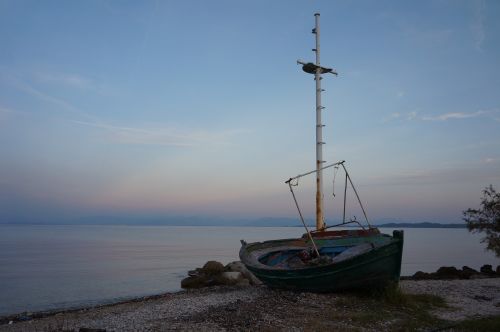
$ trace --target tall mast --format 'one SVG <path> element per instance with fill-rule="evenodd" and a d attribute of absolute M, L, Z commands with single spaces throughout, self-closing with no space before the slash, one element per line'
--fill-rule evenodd
<path fill-rule="evenodd" d="M 321 94 L 323 90 L 321 86 L 322 74 L 327 73 L 337 74 L 332 68 L 321 67 L 320 60 L 320 14 L 315 12 L 315 27 L 312 31 L 315 36 L 315 47 L 313 50 L 316 55 L 316 59 L 315 63 L 308 63 L 298 60 L 297 63 L 303 65 L 302 69 L 307 73 L 314 74 L 314 78 L 316 85 L 316 230 L 323 230 L 325 227 L 323 209 L 323 177 L 322 166 L 325 161 L 323 159 L 323 144 L 322 130 L 324 126 L 322 123 L 322 111 L 324 108 L 321 103 Z"/>
<path fill-rule="evenodd" d="M 315 35 L 316 46 L 314 50 L 316 54 L 316 69 L 315 73 L 316 91 L 316 167 L 317 171 L 316 184 L 317 189 L 316 192 L 316 229 L 321 230 L 325 228 L 323 212 L 323 188 L 322 163 L 324 163 L 323 156 L 323 144 L 322 131 L 323 125 L 321 122 L 322 109 L 321 100 L 321 79 L 322 81 L 320 62 L 320 26 L 319 28 L 320 13 L 315 13 L 315 28 L 313 32 Z"/>

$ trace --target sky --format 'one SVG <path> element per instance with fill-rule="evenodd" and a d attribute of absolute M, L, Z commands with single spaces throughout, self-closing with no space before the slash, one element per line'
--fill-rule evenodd
<path fill-rule="evenodd" d="M 337 69 L 339 76 L 324 76 L 324 156 L 327 163 L 344 160 L 370 219 L 409 222 L 461 222 L 462 210 L 479 205 L 482 189 L 491 184 L 500 187 L 500 1 L 314 1 L 310 0 L 242 1 L 38 1 L 0 0 L 0 223 L 74 221 L 93 216 L 192 216 L 234 219 L 298 216 L 285 179 L 315 168 L 315 89 L 313 77 L 303 72 L 295 60 L 313 61 L 314 13 L 321 12 L 321 64 Z M 325 200 L 327 220 L 340 217 L 344 176 L 332 169 L 325 173 Z M 314 216 L 314 178 L 303 178 L 295 189 L 307 218 Z M 348 217 L 361 216 L 348 188 Z"/>

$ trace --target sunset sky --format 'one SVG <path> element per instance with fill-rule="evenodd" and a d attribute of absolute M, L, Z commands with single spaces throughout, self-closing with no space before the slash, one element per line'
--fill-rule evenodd
<path fill-rule="evenodd" d="M 315 131 L 314 80 L 296 65 L 296 59 L 312 60 L 314 13 L 321 12 L 322 64 L 336 68 L 340 76 L 327 75 L 324 79 L 325 159 L 329 162 L 345 160 L 371 220 L 461 222 L 461 211 L 478 205 L 482 189 L 491 183 L 500 190 L 500 1 L 284 1 L 36 1 L 0 0 L 0 222 L 70 221 L 89 216 L 205 216 L 227 218 L 296 217 L 295 211 L 285 179 L 315 168 Z M 297 187 L 306 214 L 312 218 L 314 194 L 308 178 Z M 325 199 L 329 205 L 332 195 L 332 174 L 325 174 Z M 327 218 L 338 217 L 338 200 L 328 211 Z M 344 181 L 339 177 L 334 190 L 339 201 Z"/>

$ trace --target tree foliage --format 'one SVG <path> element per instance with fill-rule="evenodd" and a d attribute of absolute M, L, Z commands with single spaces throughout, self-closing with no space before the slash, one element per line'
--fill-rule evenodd
<path fill-rule="evenodd" d="M 495 252 L 496 256 L 500 258 L 500 193 L 495 190 L 492 185 L 491 185 L 483 190 L 483 196 L 481 200 L 481 207 L 478 209 L 469 209 L 463 212 L 465 221 L 470 232 L 485 232 L 485 237 L 480 241 L 487 243 L 487 249 Z"/>

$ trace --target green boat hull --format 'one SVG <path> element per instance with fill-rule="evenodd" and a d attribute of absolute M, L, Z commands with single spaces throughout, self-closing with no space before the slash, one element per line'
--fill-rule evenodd
<path fill-rule="evenodd" d="M 264 243 L 259 243 L 243 245 L 240 251 L 240 257 L 249 270 L 264 283 L 270 287 L 302 291 L 325 292 L 332 292 L 350 289 L 381 286 L 390 282 L 398 282 L 400 277 L 403 243 L 403 231 L 394 231 L 393 236 L 384 235 L 386 243 L 375 248 L 368 252 L 337 263 L 294 269 L 282 269 L 259 266 L 248 259 L 251 251 L 261 247 Z M 269 241 L 265 243 L 266 247 L 272 247 L 274 241 L 277 246 L 282 246 L 287 240 Z M 347 243 L 352 239 L 347 238 L 336 241 Z"/>

